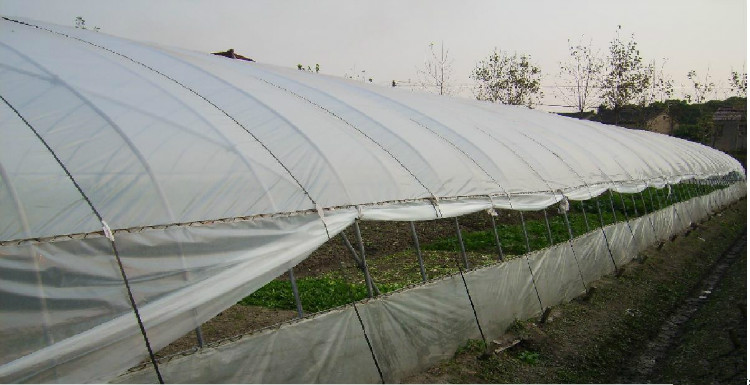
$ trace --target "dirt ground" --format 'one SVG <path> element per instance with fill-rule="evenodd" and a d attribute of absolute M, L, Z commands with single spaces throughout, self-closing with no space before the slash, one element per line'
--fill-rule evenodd
<path fill-rule="evenodd" d="M 744 199 L 705 222 L 685 236 L 681 236 L 659 248 L 651 247 L 622 269 L 618 275 L 605 277 L 593 285 L 594 289 L 577 300 L 552 308 L 544 323 L 537 319 L 516 322 L 505 335 L 489 338 L 487 346 L 480 341 L 469 341 L 453 358 L 405 380 L 409 383 L 618 383 L 669 382 L 685 384 L 740 383 L 746 379 L 747 316 L 746 279 L 747 248 L 746 243 L 747 205 Z M 505 350 L 514 340 L 519 342 Z"/>

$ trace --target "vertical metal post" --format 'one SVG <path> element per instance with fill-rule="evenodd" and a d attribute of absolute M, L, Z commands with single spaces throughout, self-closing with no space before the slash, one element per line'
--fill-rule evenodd
<path fill-rule="evenodd" d="M 648 220 L 652 228 L 654 234 L 655 240 L 655 242 L 658 241 L 658 236 L 653 222 L 650 213 L 649 213 L 647 208 L 645 199 L 643 195 L 643 192 L 640 192 L 640 194 L 641 200 L 644 205 L 644 215 Z"/>
<path fill-rule="evenodd" d="M 304 314 L 301 302 L 297 285 L 295 277 L 293 272 L 293 268 L 290 268 L 288 271 L 289 276 L 293 294 L 294 296 L 298 317 L 301 318 L 305 315 Z"/>
<path fill-rule="evenodd" d="M 652 193 L 651 192 L 651 188 L 647 189 L 650 199 L 650 200 L 652 207 L 652 212 L 658 211 L 657 210 L 656 205 L 655 205 Z"/>
<path fill-rule="evenodd" d="M 659 206 L 660 209 L 663 209 L 664 206 L 663 205 L 661 199 L 660 200 L 661 195 L 659 190 L 656 190 L 656 194 L 657 202 Z"/>
<path fill-rule="evenodd" d="M 613 202 L 613 195 L 612 190 L 608 190 L 609 194 L 610 201 L 611 207 L 612 212 L 614 217 L 614 223 L 618 222 L 618 221 L 616 213 Z"/>
<path fill-rule="evenodd" d="M 357 266 L 366 276 L 366 281 L 369 276 L 369 271 L 366 271 L 366 267 L 362 259 L 360 259 L 357 253 L 349 241 L 344 232 L 341 232 L 340 235 L 345 246 L 350 252 L 353 259 L 354 259 Z M 380 292 L 377 286 L 372 286 L 373 295 L 376 296 L 380 295 Z"/>
<path fill-rule="evenodd" d="M 622 193 L 618 193 L 619 197 L 621 198 L 621 202 L 625 218 L 626 224 L 633 237 L 635 236 L 635 235 L 631 226 L 629 222 L 629 216 L 628 216 L 626 207 L 624 199 L 622 195 L 624 195 Z"/>
<path fill-rule="evenodd" d="M 527 231 L 524 218 L 523 213 L 522 211 L 519 211 L 522 227 L 523 232 L 524 234 L 526 249 L 527 253 L 531 252 L 529 240 Z"/>
<path fill-rule="evenodd" d="M 671 206 L 673 210 L 673 215 L 676 219 L 676 221 L 680 221 L 681 223 L 681 218 L 677 209 L 676 202 L 677 204 L 677 197 L 676 188 L 671 188 L 671 184 L 670 187 L 670 195 L 669 193 L 666 199 L 667 200 L 667 204 L 669 204 L 669 197 L 671 194 Z M 673 228 L 674 230 L 674 225 Z M 675 235 L 677 234 L 672 234 Z"/>
<path fill-rule="evenodd" d="M 699 206 L 703 208 L 706 213 L 706 218 L 710 216 L 710 213 L 708 209 L 704 203 L 703 194 L 701 190 L 701 185 L 700 180 L 696 180 L 696 182 L 693 186 L 695 195 L 699 198 L 698 202 Z"/>
<path fill-rule="evenodd" d="M 530 272 L 530 276 L 540 305 L 541 311 L 544 312 L 544 307 L 542 303 L 541 298 L 536 285 L 535 280 L 528 256 L 531 250 L 530 247 L 529 240 L 524 218 L 522 211 L 519 211 L 521 222 L 526 244 L 526 248 L 527 252 L 524 258 L 527 262 L 527 265 Z"/>
<path fill-rule="evenodd" d="M 455 223 L 456 231 L 459 243 L 461 255 L 463 259 L 465 266 L 466 270 L 470 268 L 464 244 L 460 227 L 458 220 L 458 217 L 455 217 Z"/>
<path fill-rule="evenodd" d="M 588 289 L 585 282 L 579 262 L 576 255 L 575 250 L 573 246 L 573 234 L 571 226 L 567 214 L 567 210 L 562 210 L 564 218 L 565 223 L 568 231 L 569 237 L 569 244 L 575 261 L 577 266 L 584 290 L 587 291 Z"/>
<path fill-rule="evenodd" d="M 205 344 L 201 326 L 198 326 L 198 327 L 194 329 L 196 335 L 197 341 L 199 348 L 203 348 Z"/>
<path fill-rule="evenodd" d="M 682 194 L 677 196 L 681 202 L 685 202 L 685 207 L 689 218 L 690 225 L 694 225 L 697 222 L 692 212 L 691 205 L 687 203 L 691 199 L 689 190 L 684 183 L 680 183 Z"/>
<path fill-rule="evenodd" d="M 597 199 L 596 201 L 597 205 L 597 209 L 599 216 L 600 222 L 600 226 L 611 260 L 612 261 L 616 271 L 617 267 L 618 268 L 614 259 L 608 240 L 608 238 L 604 229 L 604 223 L 602 213 L 600 206 L 599 200 Z"/>
<path fill-rule="evenodd" d="M 486 346 L 486 339 L 482 329 L 474 303 L 469 290 L 467 282 L 459 261 L 456 258 L 456 263 L 459 270 L 460 275 L 471 306 L 474 317 L 483 342 L 484 342 Z M 455 224 L 458 224 L 457 220 Z"/>
<path fill-rule="evenodd" d="M 427 281 L 426 273 L 420 246 L 414 222 L 410 220 L 410 227 L 413 240 L 418 259 L 422 281 L 425 282 Z"/>
<path fill-rule="evenodd" d="M 581 204 L 581 208 L 583 215 L 586 227 L 586 232 L 590 232 L 590 228 L 586 213 L 584 201 L 581 201 L 580 204 Z"/>
<path fill-rule="evenodd" d="M 634 195 L 635 194 L 631 194 L 631 196 L 632 202 L 634 206 L 634 210 L 635 216 L 636 217 L 640 216 L 639 213 L 637 209 L 637 204 Z M 645 210 L 645 205 L 644 207 L 644 212 Z M 645 212 L 644 213 L 645 215 Z"/>
<path fill-rule="evenodd" d="M 543 210 L 545 222 L 548 235 L 549 239 L 549 245 L 553 247 L 554 243 L 552 236 L 551 229 L 548 219 L 546 208 Z"/>
<path fill-rule="evenodd" d="M 496 222 L 493 213 L 494 215 L 494 209 L 491 209 L 493 214 L 490 214 L 491 223 L 492 225 L 495 242 L 498 251 L 498 255 L 499 261 L 504 261 L 504 255 L 498 233 L 497 228 Z"/>
<path fill-rule="evenodd" d="M 355 233 L 360 250 L 360 254 L 362 262 L 368 294 L 369 299 L 373 297 L 373 284 L 369 272 L 366 261 L 364 244 L 362 240 L 360 228 L 358 224 L 359 222 L 357 219 L 354 224 Z"/>

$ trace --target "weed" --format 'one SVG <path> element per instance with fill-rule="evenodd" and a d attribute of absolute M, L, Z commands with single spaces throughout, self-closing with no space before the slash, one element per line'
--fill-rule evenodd
<path fill-rule="evenodd" d="M 518 355 L 518 359 L 523 362 L 530 365 L 536 365 L 539 361 L 540 357 L 539 353 L 535 352 L 527 351 L 523 351 Z"/>
<path fill-rule="evenodd" d="M 464 353 L 473 353 L 477 354 L 484 353 L 486 349 L 486 345 L 484 341 L 480 340 L 473 339 L 469 339 L 466 343 L 458 348 L 455 353 L 454 356 L 460 355 Z"/>

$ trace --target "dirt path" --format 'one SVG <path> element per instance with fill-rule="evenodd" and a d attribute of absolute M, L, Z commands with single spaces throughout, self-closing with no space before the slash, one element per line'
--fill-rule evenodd
<path fill-rule="evenodd" d="M 644 352 L 633 361 L 631 369 L 615 382 L 622 383 L 645 383 L 652 379 L 657 370 L 670 356 L 680 341 L 680 337 L 688 331 L 687 324 L 693 317 L 710 299 L 717 286 L 725 275 L 730 266 L 734 266 L 737 259 L 746 256 L 747 246 L 747 233 L 738 238 L 734 243 L 720 259 L 707 277 L 698 285 L 692 296 L 685 300 L 662 325 L 657 335 L 647 345 Z"/>
<path fill-rule="evenodd" d="M 653 247 L 644 251 L 617 276 L 607 276 L 592 284 L 594 290 L 579 299 L 554 307 L 545 324 L 536 319 L 516 322 L 503 336 L 491 336 L 488 341 L 520 341 L 516 345 L 501 351 L 498 343 L 491 343 L 488 350 L 480 341 L 469 341 L 453 358 L 405 380 L 409 383 L 621 383 L 625 382 L 724 383 L 739 383 L 745 376 L 747 334 L 746 327 L 746 237 L 747 205 L 745 198 L 713 216 L 687 235 L 680 235 L 659 248 Z"/>

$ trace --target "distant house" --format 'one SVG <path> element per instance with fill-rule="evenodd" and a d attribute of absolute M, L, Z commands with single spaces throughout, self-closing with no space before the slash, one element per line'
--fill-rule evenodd
<path fill-rule="evenodd" d="M 663 134 L 670 135 L 673 133 L 674 129 L 678 127 L 678 123 L 674 122 L 667 111 L 663 111 L 654 117 L 648 120 L 646 126 L 647 126 L 647 130 Z"/>
<path fill-rule="evenodd" d="M 220 56 L 222 56 L 233 59 L 243 60 L 253 62 L 255 61 L 252 59 L 236 53 L 235 54 L 234 49 L 228 49 L 230 50 L 219 52 L 213 52 L 212 54 Z"/>
<path fill-rule="evenodd" d="M 713 114 L 714 129 L 712 147 L 727 152 L 742 151 L 746 150 L 747 144 L 746 109 L 727 107 L 721 107 Z"/>

